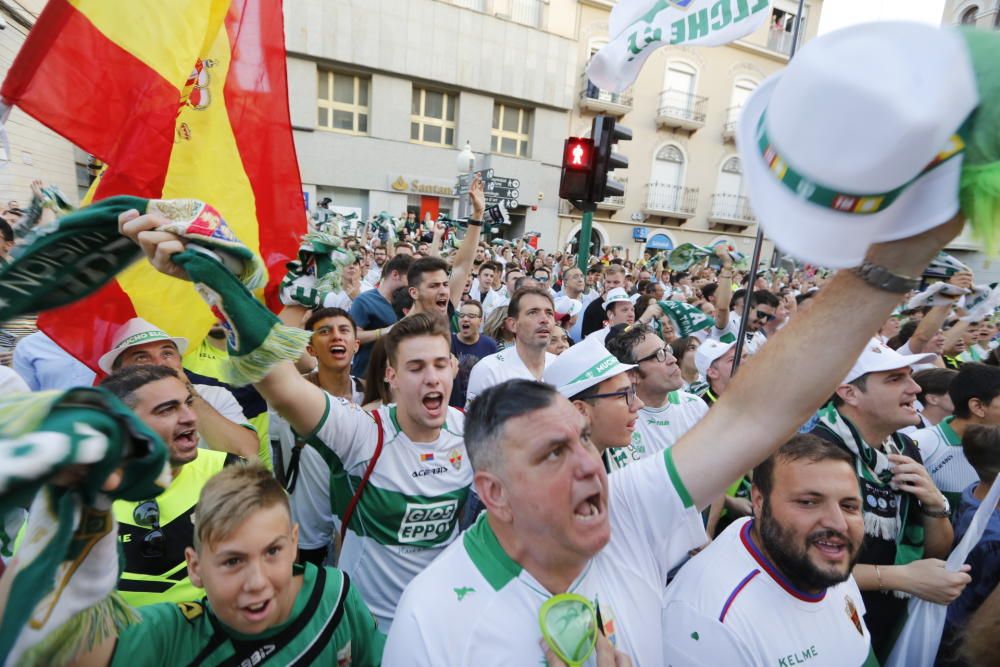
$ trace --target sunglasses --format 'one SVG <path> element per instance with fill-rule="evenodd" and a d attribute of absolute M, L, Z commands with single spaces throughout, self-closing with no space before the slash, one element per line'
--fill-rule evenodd
<path fill-rule="evenodd" d="M 140 554 L 146 558 L 160 558 L 165 556 L 166 536 L 159 523 L 160 517 L 160 511 L 156 500 L 150 500 L 142 503 L 133 510 L 133 519 L 136 524 L 151 529 L 143 538 L 140 545 Z"/>
<path fill-rule="evenodd" d="M 638 364 L 655 358 L 657 362 L 662 363 L 666 361 L 667 355 L 667 347 L 662 347 L 655 352 L 642 358 L 637 360 L 635 363 Z"/>
<path fill-rule="evenodd" d="M 591 399 L 624 397 L 627 406 L 631 407 L 636 397 L 636 388 L 633 384 L 626 389 L 615 392 L 612 392 L 600 394 L 595 394 L 587 397 Z"/>
<path fill-rule="evenodd" d="M 776 315 L 770 314 L 767 313 L 758 309 L 754 312 L 756 312 L 756 318 L 759 320 L 763 320 L 767 322 L 772 321 L 776 319 Z"/>
<path fill-rule="evenodd" d="M 598 629 L 598 616 L 593 604 L 585 597 L 570 593 L 564 593 L 553 596 L 542 605 L 539 614 L 539 623 L 543 637 L 548 645 L 557 656 L 570 667 L 581 667 L 595 651 Z"/>

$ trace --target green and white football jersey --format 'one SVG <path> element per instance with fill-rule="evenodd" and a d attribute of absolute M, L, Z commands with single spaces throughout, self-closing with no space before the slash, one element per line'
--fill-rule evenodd
<path fill-rule="evenodd" d="M 396 405 L 382 406 L 377 412 L 380 423 L 354 403 L 327 395 L 327 409 L 317 428 L 304 439 L 322 455 L 331 471 L 330 494 L 334 514 L 342 518 L 376 450 L 381 427 L 383 439 L 382 451 L 348 526 L 338 566 L 350 575 L 384 631 L 388 632 L 400 595 L 410 580 L 425 568 L 458 535 L 458 521 L 470 490 L 473 475 L 463 441 L 464 414 L 451 407 L 437 442 L 415 443 L 402 432 L 396 417 Z"/>
<path fill-rule="evenodd" d="M 295 567 L 295 574 L 304 578 L 288 621 L 259 635 L 246 636 L 229 629 L 218 620 L 207 601 L 153 604 L 139 609 L 142 621 L 127 628 L 118 639 L 111 665 L 115 667 L 152 667 L 189 665 L 193 667 L 258 666 L 303 667 L 307 665 L 374 666 L 379 664 L 385 639 L 356 589 L 341 571 L 307 564 Z"/>
<path fill-rule="evenodd" d="M 946 495 L 953 510 L 957 510 L 962 492 L 972 484 L 979 481 L 978 474 L 965 457 L 960 438 L 950 425 L 954 417 L 947 417 L 939 424 L 912 432 L 910 436 L 918 446 L 924 465 L 938 489 Z"/>
<path fill-rule="evenodd" d="M 853 577 L 818 594 L 810 594 L 796 589 L 766 557 L 752 539 L 750 518 L 735 521 L 706 548 L 682 567 L 667 589 L 663 614 L 664 660 L 658 664 L 680 667 L 715 665 L 730 667 L 869 667 L 878 665 L 864 621 L 865 607 Z"/>
<path fill-rule="evenodd" d="M 674 391 L 669 394 L 666 404 L 659 408 L 645 407 L 639 411 L 635 429 L 629 446 L 609 449 L 606 457 L 612 472 L 629 464 L 662 451 L 670 447 L 708 413 L 708 407 L 700 397 L 683 391 Z"/>
<path fill-rule="evenodd" d="M 504 552 L 485 514 L 407 587 L 399 605 L 383 658 L 384 667 L 497 667 L 545 665 L 538 619 L 540 607 L 552 594 Z M 687 557 L 689 551 L 704 544 L 705 538 L 700 516 L 678 474 L 668 448 L 663 454 L 646 458 L 608 477 L 611 541 L 588 564 L 567 591 L 588 597 L 599 609 L 605 633 L 614 645 L 630 656 L 635 666 L 663 665 L 660 618 L 667 574 Z M 593 655 L 586 665 L 595 665 Z"/>

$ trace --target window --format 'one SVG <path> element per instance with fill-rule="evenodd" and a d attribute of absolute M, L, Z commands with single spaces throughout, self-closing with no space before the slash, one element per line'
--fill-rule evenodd
<path fill-rule="evenodd" d="M 411 115 L 411 141 L 419 143 L 450 147 L 455 145 L 455 127 L 457 96 L 451 93 L 447 93 L 414 87 L 412 92 Z"/>
<path fill-rule="evenodd" d="M 672 144 L 667 144 L 657 152 L 652 171 L 652 182 L 668 186 L 680 186 L 684 181 L 684 155 L 678 147 Z"/>
<path fill-rule="evenodd" d="M 492 135 L 492 152 L 501 154 L 525 158 L 529 156 L 529 149 L 531 114 L 531 110 L 510 106 L 505 104 L 495 103 L 493 112 Z"/>
<path fill-rule="evenodd" d="M 318 76 L 317 127 L 353 134 L 368 134 L 368 129 L 370 80 L 354 75 L 319 69 Z"/>
<path fill-rule="evenodd" d="M 977 6 L 971 6 L 961 14 L 960 23 L 964 25 L 975 25 L 978 12 L 979 11 Z"/>
<path fill-rule="evenodd" d="M 788 8 L 782 9 L 776 6 L 772 9 L 771 24 L 769 31 L 767 45 L 769 49 L 789 56 L 792 48 L 792 40 L 795 30 L 796 16 L 793 8 L 790 4 Z M 801 47 L 806 31 L 806 26 L 808 18 L 807 13 L 804 11 L 800 21 L 798 40 L 797 46 Z"/>

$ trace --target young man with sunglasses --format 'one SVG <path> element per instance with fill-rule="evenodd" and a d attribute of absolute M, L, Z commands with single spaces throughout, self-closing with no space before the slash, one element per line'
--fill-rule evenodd
<path fill-rule="evenodd" d="M 634 366 L 633 374 L 637 395 L 643 404 L 630 443 L 626 446 L 613 449 L 608 456 L 612 471 L 669 448 L 708 413 L 708 408 L 698 396 L 681 390 L 683 382 L 680 368 L 668 345 L 659 338 L 648 325 L 637 324 L 609 336 L 605 343 L 606 347 L 621 363 Z"/>
<path fill-rule="evenodd" d="M 591 438 L 595 448 L 600 453 L 609 473 L 625 464 L 615 460 L 626 447 L 635 440 L 638 415 L 644 404 L 637 395 L 631 372 L 635 365 L 621 363 L 607 350 L 597 335 L 592 335 L 559 356 L 546 370 L 543 380 L 556 387 L 560 394 L 568 398 L 580 413 L 586 417 L 591 429 Z"/>
<path fill-rule="evenodd" d="M 236 455 L 198 448 L 197 417 L 193 407 L 194 398 L 190 390 L 173 369 L 165 366 L 142 364 L 123 367 L 103 380 L 101 386 L 115 395 L 164 441 L 168 447 L 172 478 L 170 485 L 160 496 L 143 502 L 114 501 L 112 510 L 119 525 L 119 539 L 125 559 L 118 589 L 127 603 L 137 607 L 162 602 L 182 602 L 199 598 L 200 594 L 190 580 L 185 559 L 185 548 L 192 544 L 194 528 L 192 518 L 201 490 L 205 483 L 225 466 L 240 459 Z"/>

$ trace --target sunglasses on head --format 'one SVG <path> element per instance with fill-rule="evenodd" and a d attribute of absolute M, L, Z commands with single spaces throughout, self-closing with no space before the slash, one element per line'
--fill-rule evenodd
<path fill-rule="evenodd" d="M 133 510 L 133 519 L 136 524 L 151 529 L 142 539 L 140 546 L 140 554 L 146 558 L 159 558 L 165 556 L 166 536 L 160 525 L 160 511 L 156 500 L 150 500 L 142 503 Z"/>

